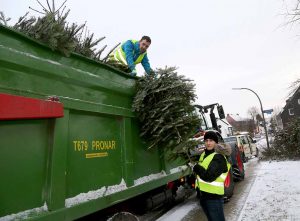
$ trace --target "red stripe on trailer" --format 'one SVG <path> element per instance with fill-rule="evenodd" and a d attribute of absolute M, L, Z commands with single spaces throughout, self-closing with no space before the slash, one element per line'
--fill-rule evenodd
<path fill-rule="evenodd" d="M 8 94 L 0 94 L 0 120 L 6 120 L 29 119 L 52 118 L 58 118 L 64 116 L 63 109 L 63 104 L 59 102 L 50 100 L 44 100 L 19 96 Z"/>

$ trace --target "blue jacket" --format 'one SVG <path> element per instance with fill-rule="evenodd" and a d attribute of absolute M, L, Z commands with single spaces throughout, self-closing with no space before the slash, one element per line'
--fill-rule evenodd
<path fill-rule="evenodd" d="M 128 66 L 132 71 L 136 68 L 135 67 L 134 61 L 138 58 L 141 53 L 140 54 L 139 42 L 137 42 L 134 44 L 129 40 L 122 45 L 122 49 L 125 53 Z M 151 70 L 150 64 L 148 58 L 146 53 L 141 63 L 145 70 L 147 74 L 149 74 Z"/>

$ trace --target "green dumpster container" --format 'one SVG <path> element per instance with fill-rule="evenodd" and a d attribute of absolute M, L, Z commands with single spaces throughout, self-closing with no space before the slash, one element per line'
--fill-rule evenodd
<path fill-rule="evenodd" d="M 99 63 L 76 54 L 66 57 L 31 39 L 6 27 L 0 26 L 0 169 L 1 173 L 0 192 L 0 220 L 26 219 L 31 220 L 72 220 L 103 209 L 166 184 L 188 174 L 180 162 L 170 162 L 166 160 L 167 156 L 161 153 L 157 149 L 147 150 L 147 145 L 140 137 L 138 123 L 131 109 L 132 100 L 135 93 L 135 85 L 136 79 L 107 65 Z"/>

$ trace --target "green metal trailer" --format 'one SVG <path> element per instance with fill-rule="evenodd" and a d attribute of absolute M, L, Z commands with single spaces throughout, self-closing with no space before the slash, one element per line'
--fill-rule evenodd
<path fill-rule="evenodd" d="M 0 26 L 0 172 L 1 176 L 0 189 L 0 220 L 73 220 L 109 207 L 188 175 L 190 171 L 185 169 L 181 161 L 168 162 L 166 153 L 160 152 L 159 149 L 147 150 L 147 144 L 139 137 L 139 126 L 131 107 L 135 89 L 136 79 L 109 66 L 94 61 L 76 54 L 66 57 L 55 51 L 19 33 L 4 26 Z"/>

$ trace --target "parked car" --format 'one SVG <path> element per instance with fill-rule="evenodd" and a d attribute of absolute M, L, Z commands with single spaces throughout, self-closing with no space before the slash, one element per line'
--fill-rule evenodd
<path fill-rule="evenodd" d="M 233 180 L 235 181 L 239 181 L 244 180 L 245 172 L 244 168 L 244 164 L 243 164 L 245 160 L 242 158 L 246 158 L 244 156 L 244 152 L 242 151 L 240 151 L 239 147 L 238 149 L 237 138 L 232 136 L 230 137 L 224 138 L 224 142 L 230 145 L 232 150 L 231 157 L 231 161 L 233 173 Z"/>
<path fill-rule="evenodd" d="M 256 140 L 255 140 L 249 135 L 239 135 L 240 138 L 242 142 L 242 144 L 244 148 L 245 150 L 246 148 L 245 155 L 247 158 L 251 158 L 253 156 L 257 157 L 258 155 L 258 149 L 256 144 Z"/>
<path fill-rule="evenodd" d="M 261 134 L 255 134 L 255 136 L 253 137 L 257 138 L 261 138 Z"/>
<path fill-rule="evenodd" d="M 242 154 L 241 153 L 243 161 L 243 162 L 247 162 L 248 159 L 252 158 L 252 156 L 258 156 L 258 149 L 256 145 L 256 140 L 254 140 L 251 136 L 247 134 L 243 134 L 243 135 L 230 136 L 230 137 L 223 139 L 227 142 L 235 142 L 239 150 Z"/>

